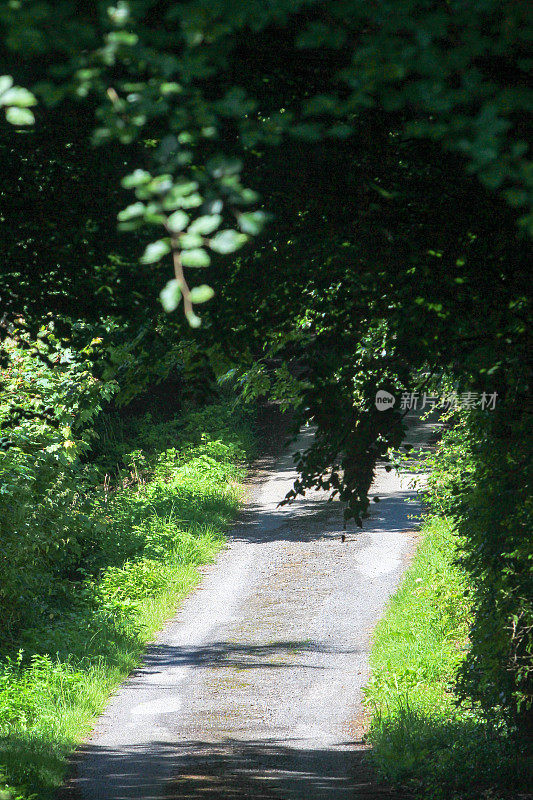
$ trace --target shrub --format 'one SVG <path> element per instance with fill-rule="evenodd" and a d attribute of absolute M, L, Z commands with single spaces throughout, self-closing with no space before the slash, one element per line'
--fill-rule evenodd
<path fill-rule="evenodd" d="M 472 595 L 472 620 L 469 632 L 469 652 L 460 669 L 459 688 L 461 695 L 479 701 L 489 714 L 504 711 L 523 733 L 532 733 L 533 687 L 533 561 L 531 475 L 531 439 L 528 435 L 527 415 L 515 406 L 502 405 L 493 412 L 464 411 L 456 416 L 450 429 L 445 433 L 431 464 L 432 471 L 426 496 L 432 511 L 446 515 L 454 524 L 460 541 L 459 562 L 469 577 Z"/>
<path fill-rule="evenodd" d="M 475 595 L 469 575 L 457 560 L 462 540 L 443 518 L 433 517 L 425 521 L 422 541 L 398 591 L 392 599 L 384 616 L 377 626 L 371 655 L 372 677 L 365 691 L 367 705 L 373 714 L 368 740 L 372 746 L 372 757 L 379 770 L 388 780 L 398 784 L 407 784 L 421 796 L 435 800 L 482 800 L 495 800 L 527 788 L 533 778 L 524 745 L 515 740 L 505 715 L 492 709 L 489 717 L 484 712 L 484 703 L 472 699 L 471 693 L 461 702 L 454 690 L 458 670 L 469 658 L 468 632 L 475 612 Z"/>

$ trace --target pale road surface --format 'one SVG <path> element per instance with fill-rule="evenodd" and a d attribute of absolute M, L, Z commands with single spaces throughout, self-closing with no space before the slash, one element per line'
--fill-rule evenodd
<path fill-rule="evenodd" d="M 359 736 L 362 689 L 369 676 L 368 656 L 371 633 L 415 546 L 418 507 L 408 480 L 379 468 L 374 490 L 382 498 L 362 533 L 349 529 L 346 543 L 341 543 L 342 513 L 340 503 L 327 503 L 325 494 L 313 493 L 284 508 L 276 506 L 291 487 L 295 474 L 290 452 L 271 464 L 264 464 L 251 484 L 250 497 L 240 522 L 231 533 L 229 546 L 205 572 L 200 587 L 189 597 L 147 651 L 144 662 L 117 691 L 77 757 L 77 777 L 71 782 L 75 795 L 86 800 L 146 800 L 240 798 L 279 800 L 342 800 L 385 795 L 361 792 L 361 755 L 352 744 Z M 305 431 L 300 446 L 312 435 Z"/>

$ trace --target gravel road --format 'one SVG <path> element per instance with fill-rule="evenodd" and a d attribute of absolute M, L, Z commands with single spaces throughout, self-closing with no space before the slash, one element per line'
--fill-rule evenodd
<path fill-rule="evenodd" d="M 383 797 L 389 793 L 368 786 L 361 767 L 361 749 L 354 746 L 360 735 L 361 691 L 369 675 L 368 656 L 371 633 L 414 548 L 417 506 L 407 479 L 379 468 L 374 488 L 382 499 L 362 533 L 348 530 L 346 543 L 341 543 L 342 515 L 340 504 L 327 502 L 324 494 L 314 493 L 280 509 L 277 505 L 291 487 L 295 475 L 290 451 L 272 463 L 264 463 L 252 481 L 248 505 L 216 563 L 205 569 L 200 588 L 193 593 L 147 651 L 143 665 L 120 687 L 78 754 L 73 792 L 85 800 L 154 800 L 214 798 L 301 800 Z M 304 431 L 299 447 L 313 434 Z"/>

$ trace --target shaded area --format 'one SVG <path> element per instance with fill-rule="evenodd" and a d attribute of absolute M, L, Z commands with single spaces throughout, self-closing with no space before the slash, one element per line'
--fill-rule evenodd
<path fill-rule="evenodd" d="M 338 537 L 342 527 L 342 512 L 343 506 L 340 501 L 335 500 L 331 502 L 320 497 L 310 494 L 308 498 L 298 499 L 297 505 L 266 508 L 259 503 L 250 503 L 242 514 L 238 524 L 229 535 L 231 539 L 263 544 L 270 542 L 310 542 L 334 536 Z M 349 528 L 352 534 L 356 535 L 361 532 L 376 531 L 395 533 L 411 530 L 416 527 L 415 510 L 418 511 L 416 490 L 405 489 L 389 494 L 378 503 L 373 503 L 371 507 L 372 516 L 366 521 L 362 530 L 351 524 Z"/>
<path fill-rule="evenodd" d="M 250 644 L 219 641 L 200 646 L 174 646 L 166 644 L 155 644 L 149 646 L 143 659 L 143 666 L 132 673 L 129 683 L 133 685 L 136 677 L 141 677 L 151 673 L 159 673 L 169 667 L 194 667 L 250 669 L 263 668 L 311 668 L 309 663 L 302 664 L 292 660 L 288 663 L 283 661 L 285 657 L 300 653 L 311 653 L 335 655 L 355 654 L 360 651 L 356 649 L 348 650 L 326 646 L 316 641 L 281 641 L 262 644 Z M 314 668 L 325 669 L 315 664 Z"/>
<path fill-rule="evenodd" d="M 348 800 L 411 799 L 411 794 L 396 791 L 379 783 L 368 761 L 368 755 L 361 741 L 341 742 L 330 747 L 307 749 L 305 741 L 268 739 L 251 742 L 229 738 L 221 742 L 189 741 L 173 744 L 157 741 L 116 751 L 87 745 L 77 757 L 98 757 L 103 770 L 112 778 L 115 791 L 114 800 L 130 800 L 136 796 L 154 800 L 198 800 L 205 798 L 255 800 Z M 160 763 L 164 772 L 173 776 L 158 790 L 154 790 L 150 781 L 154 760 Z M 61 795 L 62 800 L 75 800 L 76 795 L 66 792 Z M 147 775 L 147 784 L 143 783 L 143 775 Z M 83 791 L 83 781 L 79 781 L 79 787 Z"/>
<path fill-rule="evenodd" d="M 260 544 L 271 542 L 309 542 L 339 535 L 342 527 L 344 504 L 339 499 L 329 500 L 324 492 L 308 491 L 305 496 L 298 496 L 294 502 L 283 506 L 277 504 L 283 498 L 281 485 L 279 495 L 275 501 L 265 503 L 260 496 L 249 501 L 239 517 L 239 522 L 229 533 L 229 538 Z M 414 486 L 391 492 L 388 486 L 384 496 L 380 497 L 379 484 L 374 483 L 369 496 L 379 498 L 379 502 L 371 502 L 369 510 L 370 516 L 359 530 L 352 522 L 348 527 L 350 536 L 372 531 L 396 533 L 416 529 L 419 521 L 420 499 Z M 438 412 L 433 412 L 427 420 L 421 421 L 419 414 L 410 414 L 407 419 L 408 432 L 405 441 L 412 446 L 411 458 L 405 461 L 403 470 L 405 480 L 416 476 L 408 471 L 422 450 L 427 451 L 434 447 L 427 442 L 436 440 L 440 429 Z M 268 477 L 269 483 L 274 486 L 278 483 L 287 485 L 295 476 L 294 460 L 292 455 L 285 456 L 280 465 L 272 456 L 267 455 L 255 462 L 256 474 Z M 313 426 L 303 429 L 298 439 L 299 453 L 311 445 L 314 433 Z M 388 466 L 388 462 L 379 461 L 378 467 Z"/>
<path fill-rule="evenodd" d="M 396 782 L 411 781 L 422 789 L 425 796 L 441 800 L 456 797 L 472 800 L 483 798 L 509 798 L 513 800 L 533 800 L 533 759 L 526 743 L 510 735 L 503 727 L 473 716 L 449 718 L 416 708 L 412 709 L 407 705 L 394 710 L 389 717 L 380 718 L 371 731 L 375 762 L 388 780 Z"/>

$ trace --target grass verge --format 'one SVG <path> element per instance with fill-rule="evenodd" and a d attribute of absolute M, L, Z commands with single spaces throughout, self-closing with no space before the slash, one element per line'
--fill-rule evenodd
<path fill-rule="evenodd" d="M 134 443 L 133 469 L 111 489 L 94 496 L 92 507 L 97 537 L 84 552 L 76 573 L 60 580 L 53 598 L 31 618 L 8 649 L 4 649 L 0 665 L 0 799 L 51 798 L 64 779 L 68 756 L 90 729 L 94 717 L 103 709 L 110 693 L 138 663 L 144 647 L 199 579 L 199 567 L 209 562 L 224 543 L 224 531 L 234 517 L 241 498 L 245 460 L 250 456 L 253 440 L 250 425 L 231 404 L 218 404 L 180 420 L 178 438 L 175 422 L 156 424 L 150 419 L 139 426 L 140 436 Z M 108 436 L 106 457 L 112 460 Z M 149 436 L 150 446 L 141 444 Z M 180 447 L 168 446 L 177 440 Z"/>
<path fill-rule="evenodd" d="M 486 799 L 517 797 L 532 785 L 533 773 L 524 753 L 518 749 L 502 717 L 485 718 L 478 708 L 458 703 L 453 687 L 457 669 L 466 652 L 470 614 L 468 582 L 457 562 L 458 538 L 445 520 L 432 516 L 426 522 L 421 543 L 401 586 L 376 629 L 371 657 L 372 677 L 365 691 L 366 703 L 372 717 L 368 739 L 372 749 L 372 757 L 381 775 L 394 784 L 407 786 L 419 796 L 435 800 Z"/>

